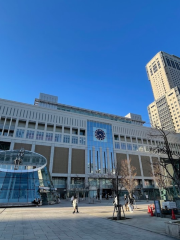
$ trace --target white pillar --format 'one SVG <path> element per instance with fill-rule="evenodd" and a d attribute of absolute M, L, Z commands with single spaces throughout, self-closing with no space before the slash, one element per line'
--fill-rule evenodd
<path fill-rule="evenodd" d="M 109 152 L 109 148 L 106 149 L 106 153 L 107 157 L 106 155 L 107 159 L 107 167 L 106 165 L 107 169 L 107 172 L 111 172 L 111 159 L 110 154 L 112 153 Z"/>
<path fill-rule="evenodd" d="M 100 165 L 101 173 L 103 173 L 103 158 L 102 147 L 98 148 L 100 149 Z"/>
<path fill-rule="evenodd" d="M 54 146 L 51 146 L 50 160 L 49 165 L 49 171 L 51 175 L 52 173 L 53 165 L 54 151 Z"/>
<path fill-rule="evenodd" d="M 142 165 L 141 159 L 140 155 L 138 155 L 139 159 L 140 170 L 141 172 L 141 176 L 143 187 L 144 188 L 145 187 L 144 180 L 143 170 Z"/>
<path fill-rule="evenodd" d="M 13 150 L 14 148 L 14 141 L 11 141 L 10 148 L 10 150 Z"/>
<path fill-rule="evenodd" d="M 31 151 L 34 152 L 35 152 L 35 143 L 32 143 Z"/>
<path fill-rule="evenodd" d="M 88 169 L 88 150 L 86 147 L 85 152 L 85 174 L 88 174 L 90 171 L 90 169 Z"/>
<path fill-rule="evenodd" d="M 67 189 L 70 189 L 70 185 L 71 175 L 71 165 L 72 151 L 72 147 L 69 148 L 68 163 L 68 172 L 67 185 Z"/>
<path fill-rule="evenodd" d="M 92 147 L 92 151 L 93 163 L 93 173 L 96 173 L 96 168 L 95 155 L 95 147 Z"/>

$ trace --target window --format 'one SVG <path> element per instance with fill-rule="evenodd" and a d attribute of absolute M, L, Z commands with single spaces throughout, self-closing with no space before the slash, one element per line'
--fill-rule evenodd
<path fill-rule="evenodd" d="M 27 130 L 26 137 L 28 139 L 34 139 L 34 131 L 31 130 Z"/>
<path fill-rule="evenodd" d="M 70 128 L 66 128 L 65 126 L 64 131 L 64 133 L 69 134 L 70 134 Z"/>
<path fill-rule="evenodd" d="M 128 150 L 132 150 L 132 145 L 129 143 L 127 143 L 127 148 Z"/>
<path fill-rule="evenodd" d="M 47 131 L 53 131 L 54 126 L 53 125 L 49 125 L 48 123 L 47 127 Z"/>
<path fill-rule="evenodd" d="M 127 142 L 131 142 L 131 138 L 127 136 L 126 139 Z"/>
<path fill-rule="evenodd" d="M 114 135 L 114 140 L 119 140 L 119 136 L 118 135 Z"/>
<path fill-rule="evenodd" d="M 167 58 L 166 59 L 168 66 L 171 66 L 170 60 Z"/>
<path fill-rule="evenodd" d="M 126 144 L 125 143 L 121 143 L 121 149 L 126 150 Z"/>
<path fill-rule="evenodd" d="M 179 71 L 180 69 L 180 68 L 177 62 L 175 62 L 176 67 Z"/>
<path fill-rule="evenodd" d="M 153 72 L 151 68 L 150 69 L 151 77 L 153 74 Z"/>
<path fill-rule="evenodd" d="M 25 127 L 26 125 L 26 121 L 21 121 L 21 119 L 18 123 L 18 127 Z"/>
<path fill-rule="evenodd" d="M 142 145 L 139 145 L 138 150 L 140 151 L 144 151 L 144 149 Z"/>
<path fill-rule="evenodd" d="M 36 136 L 36 140 L 43 140 L 44 134 L 44 132 L 37 131 Z"/>
<path fill-rule="evenodd" d="M 56 126 L 56 127 L 55 131 L 58 132 L 62 132 L 62 126 Z"/>
<path fill-rule="evenodd" d="M 63 140 L 64 143 L 70 143 L 70 136 L 68 135 L 64 135 Z"/>
<path fill-rule="evenodd" d="M 154 73 L 156 73 L 158 70 L 156 63 L 155 65 L 154 63 L 153 68 Z"/>
<path fill-rule="evenodd" d="M 138 146 L 135 144 L 133 144 L 133 151 L 137 151 L 138 150 Z"/>
<path fill-rule="evenodd" d="M 176 68 L 174 62 L 171 60 L 172 67 L 175 68 Z"/>
<path fill-rule="evenodd" d="M 81 137 L 79 138 L 79 142 L 81 145 L 85 145 L 86 143 L 86 138 L 85 137 Z"/>
<path fill-rule="evenodd" d="M 24 136 L 24 132 L 26 132 L 22 129 L 17 129 L 16 133 L 16 137 L 21 138 L 25 137 Z"/>
<path fill-rule="evenodd" d="M 120 138 L 121 141 L 125 141 L 125 137 L 121 135 Z"/>
<path fill-rule="evenodd" d="M 80 130 L 80 135 L 85 136 L 85 130 L 80 129 L 82 130 Z"/>
<path fill-rule="evenodd" d="M 59 134 L 55 134 L 55 142 L 61 142 L 61 136 L 63 135 Z"/>
<path fill-rule="evenodd" d="M 120 143 L 119 142 L 115 142 L 115 147 L 116 149 L 120 149 Z"/>
<path fill-rule="evenodd" d="M 72 136 L 72 144 L 78 144 L 78 137 L 74 136 Z"/>
<path fill-rule="evenodd" d="M 72 134 L 77 135 L 78 135 L 78 129 L 72 128 Z"/>
<path fill-rule="evenodd" d="M 37 129 L 42 130 L 44 130 L 45 126 L 46 125 L 42 123 L 38 123 L 38 125 Z"/>
<path fill-rule="evenodd" d="M 44 140 L 48 141 L 52 141 L 53 137 L 53 133 L 46 133 L 46 139 Z"/>
<path fill-rule="evenodd" d="M 160 70 L 161 66 L 158 60 L 157 63 Z"/>
<path fill-rule="evenodd" d="M 35 129 L 35 127 L 36 123 L 34 122 L 29 122 L 28 124 L 28 128 Z"/>
<path fill-rule="evenodd" d="M 148 152 L 149 152 L 149 147 L 147 146 L 145 146 L 145 151 Z"/>

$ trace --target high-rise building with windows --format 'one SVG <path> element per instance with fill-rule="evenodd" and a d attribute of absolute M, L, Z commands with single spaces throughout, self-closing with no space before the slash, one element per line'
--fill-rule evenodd
<path fill-rule="evenodd" d="M 174 55 L 171 55 L 164 52 L 160 51 L 152 58 L 146 66 L 147 75 L 152 87 L 155 101 L 156 100 L 163 96 L 163 95 L 167 93 L 173 88 L 177 86 L 180 86 L 180 58 Z"/>
<path fill-rule="evenodd" d="M 148 106 L 148 112 L 150 120 L 152 126 L 158 126 L 163 127 L 167 130 L 173 131 L 180 132 L 180 58 L 174 55 L 171 55 L 164 52 L 160 51 L 152 58 L 146 66 L 146 70 L 148 78 L 151 83 L 152 88 L 155 100 L 155 101 Z"/>

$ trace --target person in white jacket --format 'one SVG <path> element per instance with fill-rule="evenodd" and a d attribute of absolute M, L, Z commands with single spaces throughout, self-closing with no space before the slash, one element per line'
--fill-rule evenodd
<path fill-rule="evenodd" d="M 78 211 L 78 201 L 77 197 L 74 197 L 73 204 L 73 209 L 74 207 L 73 215 L 75 212 L 76 210 L 76 213 L 80 213 Z"/>
<path fill-rule="evenodd" d="M 116 195 L 113 202 L 113 205 L 115 206 L 116 212 L 117 210 L 118 200 Z"/>

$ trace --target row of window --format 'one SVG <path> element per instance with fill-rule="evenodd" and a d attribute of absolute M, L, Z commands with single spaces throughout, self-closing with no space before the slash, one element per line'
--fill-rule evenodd
<path fill-rule="evenodd" d="M 31 130 L 27 130 L 26 134 L 26 138 L 29 139 L 34 139 L 34 136 L 36 140 L 43 140 L 48 141 L 61 142 L 62 140 L 62 134 L 55 134 L 54 139 L 53 137 L 53 133 L 46 132 L 46 134 L 43 133 L 45 132 L 37 131 L 36 134 L 36 138 L 35 135 L 35 131 Z M 16 137 L 19 138 L 24 138 L 25 132 L 25 130 L 23 129 L 17 129 L 16 133 Z M 63 135 L 63 143 L 70 143 L 70 135 Z M 86 138 L 84 137 L 79 137 L 79 144 L 84 145 L 86 144 Z M 71 141 L 72 144 L 78 144 L 78 137 L 76 136 L 72 136 Z M 44 140 L 44 136 L 45 134 L 45 138 Z"/>
<path fill-rule="evenodd" d="M 117 142 L 115 142 L 115 149 L 120 149 L 124 150 L 137 151 L 146 152 L 150 152 L 151 147 L 147 146 L 140 145 L 127 143 L 126 145 L 126 143 L 122 143 L 121 141 L 121 143 Z M 172 152 L 177 154 L 180 152 L 176 151 L 172 151 Z M 171 145 L 170 148 L 172 147 Z"/>
<path fill-rule="evenodd" d="M 179 71 L 180 69 L 180 64 L 177 64 L 179 63 L 172 61 L 174 60 L 171 60 L 166 57 L 166 61 L 168 65 L 168 66 L 172 67 L 176 69 L 176 67 Z"/>
<path fill-rule="evenodd" d="M 149 148 L 148 146 L 144 146 L 140 145 L 127 143 L 128 144 L 124 143 L 115 142 L 115 149 L 119 149 L 126 150 L 134 151 L 149 152 Z"/>

